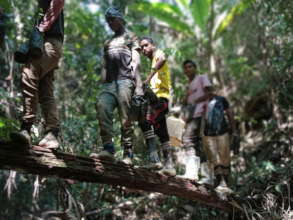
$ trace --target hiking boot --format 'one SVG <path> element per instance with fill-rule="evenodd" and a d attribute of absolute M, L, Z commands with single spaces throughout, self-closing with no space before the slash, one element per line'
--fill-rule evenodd
<path fill-rule="evenodd" d="M 155 150 L 151 152 L 150 151 L 148 164 L 144 165 L 143 167 L 147 169 L 154 170 L 158 170 L 162 169 L 163 166 L 161 162 L 160 161 L 157 151 L 158 150 Z"/>
<path fill-rule="evenodd" d="M 90 157 L 93 158 L 104 160 L 113 160 L 115 159 L 113 154 L 106 150 L 105 150 L 101 151 L 101 152 L 97 154 L 96 153 L 92 153 L 91 152 Z"/>
<path fill-rule="evenodd" d="M 167 149 L 163 150 L 163 155 L 165 160 L 163 168 L 160 172 L 166 175 L 171 176 L 176 176 L 176 169 L 175 169 L 173 160 L 171 152 L 171 148 L 170 147 Z"/>
<path fill-rule="evenodd" d="M 227 186 L 221 185 L 221 184 L 214 189 L 217 193 L 227 195 L 229 195 L 233 193 L 233 190 Z"/>
<path fill-rule="evenodd" d="M 228 201 L 228 196 L 231 196 L 229 195 L 233 194 L 233 190 L 231 189 L 227 186 L 220 186 L 220 185 L 214 189 L 216 194 L 217 194 L 217 195 L 221 200 Z"/>
<path fill-rule="evenodd" d="M 216 186 L 215 191 L 218 188 L 220 191 L 223 190 L 227 189 L 227 191 L 232 191 L 228 186 L 228 181 L 229 177 L 228 175 L 220 174 L 218 175 L 216 175 L 216 180 L 218 184 Z"/>
<path fill-rule="evenodd" d="M 203 162 L 200 167 L 200 171 L 201 177 L 199 181 L 197 182 L 200 184 L 204 184 L 209 186 L 213 186 L 214 184 L 214 179 L 213 170 L 212 170 L 207 162 Z"/>
<path fill-rule="evenodd" d="M 169 176 L 176 176 L 176 168 L 175 170 L 174 165 L 172 157 L 169 157 L 166 161 L 161 172 L 162 173 Z"/>
<path fill-rule="evenodd" d="M 227 200 L 227 196 L 231 195 L 233 192 L 233 190 L 232 189 L 228 187 L 227 180 L 228 180 L 228 176 L 224 175 L 216 175 L 216 179 L 218 180 L 219 184 L 219 185 L 214 189 L 217 194 L 221 199 L 226 200 Z"/>
<path fill-rule="evenodd" d="M 98 154 L 94 153 L 92 153 L 91 152 L 90 157 L 93 158 L 104 160 L 115 160 L 114 155 L 115 151 L 114 146 L 112 143 L 107 143 L 109 144 L 104 144 L 103 146 L 104 150 L 103 150 L 99 153 Z"/>
<path fill-rule="evenodd" d="M 26 130 L 21 130 L 18 132 L 12 132 L 10 135 L 11 140 L 14 142 L 20 143 L 25 145 L 27 146 L 31 146 L 31 139 L 30 132 Z"/>
<path fill-rule="evenodd" d="M 153 162 L 149 161 L 148 164 L 147 164 L 142 167 L 150 170 L 159 170 L 163 168 L 163 166 L 161 162 Z"/>
<path fill-rule="evenodd" d="M 106 150 L 105 150 L 101 151 L 101 152 L 97 154 L 98 153 L 91 153 L 89 157 L 103 160 L 115 160 L 114 155 Z"/>
<path fill-rule="evenodd" d="M 122 159 L 122 162 L 127 165 L 132 165 L 133 164 L 132 159 L 133 158 L 127 157 L 126 157 Z"/>
<path fill-rule="evenodd" d="M 39 143 L 38 145 L 41 147 L 43 147 L 49 149 L 57 149 L 59 146 L 58 135 L 54 134 L 53 131 L 49 131 L 45 136 Z"/>

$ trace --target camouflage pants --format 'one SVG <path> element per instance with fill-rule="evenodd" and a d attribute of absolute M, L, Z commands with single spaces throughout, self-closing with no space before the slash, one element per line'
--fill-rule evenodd
<path fill-rule="evenodd" d="M 97 113 L 97 117 L 99 122 L 101 139 L 103 144 L 109 144 L 113 143 L 114 132 L 113 127 L 114 110 L 118 109 L 121 125 L 121 143 L 124 147 L 128 148 L 132 146 L 133 129 L 131 119 L 130 121 L 129 115 L 131 100 L 134 90 L 135 86 L 133 80 L 124 79 L 126 80 L 120 80 L 114 81 L 110 83 L 104 83 L 102 86 L 102 90 L 98 98 L 96 107 Z"/>
<path fill-rule="evenodd" d="M 45 126 L 46 130 L 59 127 L 59 120 L 58 113 L 53 91 L 54 69 L 56 69 L 62 53 L 62 42 L 58 40 L 53 38 L 45 39 L 44 46 L 43 56 L 39 59 L 33 59 L 23 67 L 22 76 L 21 83 L 22 81 L 22 89 L 24 105 L 24 111 L 22 120 L 25 123 L 31 124 L 35 122 L 37 111 L 37 105 L 39 101 L 45 121 Z"/>

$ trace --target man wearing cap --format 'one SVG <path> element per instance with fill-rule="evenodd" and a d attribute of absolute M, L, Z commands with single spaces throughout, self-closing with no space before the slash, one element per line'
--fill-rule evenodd
<path fill-rule="evenodd" d="M 131 163 L 131 159 L 133 158 L 132 145 L 133 127 L 129 115 L 131 99 L 134 94 L 139 95 L 143 95 L 142 86 L 138 71 L 139 71 L 140 57 L 138 51 L 140 48 L 136 38 L 133 34 L 127 31 L 125 27 L 125 21 L 122 14 L 118 9 L 112 7 L 106 10 L 105 17 L 107 22 L 114 34 L 110 39 L 105 42 L 104 47 L 104 69 L 102 73 L 103 84 L 101 93 L 99 95 L 96 107 L 97 111 L 97 116 L 99 123 L 101 139 L 102 139 L 103 149 L 98 155 L 92 154 L 92 156 L 104 159 L 114 159 L 115 148 L 113 142 L 114 131 L 113 130 L 113 114 L 115 109 L 118 109 L 121 125 L 121 143 L 124 149 L 123 158 L 125 163 Z"/>

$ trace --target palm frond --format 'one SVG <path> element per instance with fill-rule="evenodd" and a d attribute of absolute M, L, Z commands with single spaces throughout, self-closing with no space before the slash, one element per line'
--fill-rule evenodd
<path fill-rule="evenodd" d="M 192 14 L 193 17 L 195 22 L 200 28 L 203 32 L 206 28 L 206 25 L 208 17 L 209 17 L 209 13 L 211 2 L 210 0 L 192 0 L 190 7 Z"/>
<path fill-rule="evenodd" d="M 176 3 L 180 5 L 184 6 L 184 8 L 188 8 L 190 4 L 190 0 L 176 0 Z"/>
<path fill-rule="evenodd" d="M 173 5 L 165 3 L 152 3 L 143 1 L 141 2 L 132 4 L 129 8 L 132 10 L 135 10 L 143 12 L 143 13 L 156 18 L 164 22 L 171 28 L 186 34 L 190 34 L 193 32 L 192 31 L 190 27 L 184 20 L 184 16 L 183 12 L 181 12 L 179 8 Z"/>
<path fill-rule="evenodd" d="M 221 22 L 215 27 L 215 31 L 214 32 L 216 37 L 223 32 L 228 28 L 235 18 L 236 16 L 241 14 L 255 2 L 255 0 L 242 0 L 229 10 L 229 11 L 225 16 L 221 18 Z"/>

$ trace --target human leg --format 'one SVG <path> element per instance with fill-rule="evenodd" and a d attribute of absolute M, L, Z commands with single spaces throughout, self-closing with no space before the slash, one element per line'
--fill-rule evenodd
<path fill-rule="evenodd" d="M 214 165 L 218 159 L 216 150 L 217 148 L 217 143 L 215 137 L 205 136 L 203 138 L 203 149 L 207 159 L 207 162 L 202 163 L 201 166 L 201 175 L 202 177 L 199 183 L 203 184 L 214 185 Z"/>
<path fill-rule="evenodd" d="M 172 149 L 170 144 L 169 137 L 165 115 L 164 114 L 164 118 L 161 114 L 158 118 L 162 119 L 158 121 L 157 120 L 157 125 L 155 125 L 155 134 L 158 136 L 161 143 L 163 153 L 164 161 L 164 166 L 162 172 L 163 173 L 167 175 L 174 176 L 176 175 L 176 171 L 174 167 L 174 163 L 172 153 Z"/>
<path fill-rule="evenodd" d="M 150 169 L 161 169 L 162 167 L 162 163 L 161 165 L 160 159 L 158 155 L 157 146 L 155 138 L 154 130 L 152 125 L 148 121 L 143 119 L 143 120 L 139 122 L 139 127 L 142 129 L 146 143 L 148 150 L 148 157 L 149 163 L 146 167 Z"/>
<path fill-rule="evenodd" d="M 229 182 L 230 162 L 230 155 L 229 140 L 229 136 L 227 132 L 226 134 L 219 136 L 217 136 L 217 142 L 218 150 L 219 160 L 215 165 L 215 174 L 217 182 L 216 189 L 217 191 L 222 192 L 228 193 L 232 193 L 232 191 L 229 187 Z"/>
<path fill-rule="evenodd" d="M 197 134 L 198 126 L 198 122 L 197 120 L 193 118 L 186 123 L 186 127 L 185 131 L 183 135 L 183 147 L 185 151 L 185 174 L 181 177 L 186 178 L 192 179 L 194 180 L 198 180 L 198 176 L 200 164 L 200 158 L 196 154 L 195 148 L 197 147 L 198 149 L 197 142 L 198 138 Z"/>
<path fill-rule="evenodd" d="M 131 99 L 134 91 L 134 82 L 131 80 L 118 80 L 116 85 L 117 93 L 118 107 L 121 123 L 121 143 L 123 147 L 124 152 L 123 153 L 123 161 L 128 164 L 132 163 L 133 155 L 133 146 L 132 142 L 134 130 L 133 132 L 133 125 L 131 120 L 130 117 Z"/>
<path fill-rule="evenodd" d="M 12 140 L 21 142 L 27 145 L 31 145 L 31 141 L 30 132 L 32 126 L 36 119 L 37 111 L 37 106 L 39 95 L 39 81 L 41 70 L 41 66 L 37 63 L 29 63 L 23 67 L 21 75 L 21 82 L 23 98 L 23 112 L 21 128 L 19 132 L 12 132 L 10 136 Z"/>
<path fill-rule="evenodd" d="M 100 158 L 110 159 L 112 158 L 113 160 L 113 156 L 115 152 L 113 141 L 114 132 L 113 129 L 113 124 L 114 110 L 118 104 L 117 105 L 117 100 L 114 94 L 107 92 L 105 92 L 105 90 L 99 95 L 98 100 L 96 105 L 97 117 L 99 124 L 100 130 L 100 134 L 102 141 L 103 146 L 103 150 L 99 155 Z"/>
<path fill-rule="evenodd" d="M 59 118 L 58 111 L 54 96 L 54 86 L 53 88 L 54 73 L 55 72 L 51 71 L 45 75 L 40 81 L 39 90 L 39 100 L 41 107 L 44 119 L 45 119 L 45 137 L 39 142 L 39 146 L 41 146 L 47 148 L 55 149 L 59 147 L 59 143 L 58 139 L 59 133 Z"/>
<path fill-rule="evenodd" d="M 61 57 L 62 49 L 62 42 L 56 39 L 52 38 L 53 39 L 46 39 L 44 45 L 44 51 L 41 58 L 38 60 L 33 60 L 32 64 L 39 64 L 41 69 L 39 79 L 39 100 L 43 116 L 45 120 L 45 135 L 39 143 L 39 147 L 40 146 L 47 148 L 55 149 L 59 147 L 59 143 L 58 139 L 59 133 L 59 119 L 57 106 L 55 102 L 53 80 L 54 82 L 54 69 L 58 68 L 58 63 Z"/>

